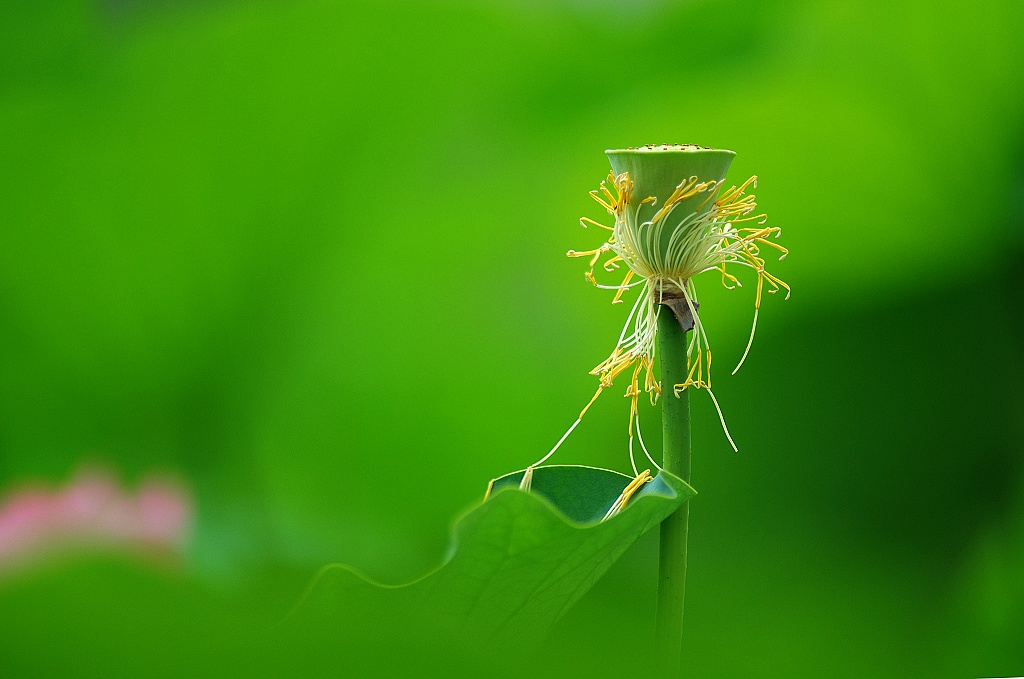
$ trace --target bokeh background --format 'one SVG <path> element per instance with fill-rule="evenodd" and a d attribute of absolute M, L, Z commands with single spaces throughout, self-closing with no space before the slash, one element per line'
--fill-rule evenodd
<path fill-rule="evenodd" d="M 0 675 L 153 674 L 166 658 L 195 653 L 231 674 L 246 631 L 279 621 L 323 563 L 347 562 L 389 583 L 410 580 L 440 562 L 452 519 L 479 499 L 490 478 L 534 462 L 561 434 L 595 387 L 587 371 L 608 354 L 627 311 L 587 284 L 567 249 L 596 247 L 602 235 L 578 227 L 579 216 L 602 216 L 587 194 L 609 170 L 602 150 L 653 142 L 694 143 L 737 150 L 731 181 L 759 174 L 758 198 L 793 254 L 772 269 L 793 287 L 792 299 L 766 298 L 750 359 L 734 378 L 727 374 L 747 341 L 754 286 L 725 292 L 714 275 L 697 282 L 717 358 L 716 391 L 741 452 L 730 451 L 706 394 L 694 395 L 695 458 L 684 666 L 690 677 L 980 677 L 1024 674 L 1024 48 L 1024 4 L 907 2 L 529 1 L 116 0 L 40 3 L 9 0 L 0 9 L 0 501 L 26 487 L 60 489 L 86 469 L 104 469 L 131 493 L 154 475 L 172 479 L 192 502 L 187 531 L 170 550 L 116 549 L 99 558 L 68 549 L 0 572 Z M 545 649 L 524 649 L 523 677 L 548 669 L 565 676 L 642 672 L 653 625 L 657 535 L 647 535 L 561 623 Z M 626 471 L 625 401 L 607 394 L 557 457 Z M 316 653 L 280 647 L 280 666 Z M 647 410 L 647 430 L 657 446 L 657 411 Z"/>

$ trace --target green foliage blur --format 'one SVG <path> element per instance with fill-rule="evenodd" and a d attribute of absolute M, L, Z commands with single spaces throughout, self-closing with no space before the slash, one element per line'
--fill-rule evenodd
<path fill-rule="evenodd" d="M 419 677 L 432 659 L 454 672 L 473 649 L 398 648 L 368 621 L 340 620 L 324 638 L 271 634 L 321 565 L 344 561 L 387 583 L 416 578 L 442 560 L 452 519 L 481 498 L 489 479 L 534 462 L 557 440 L 596 387 L 588 371 L 610 352 L 628 310 L 584 281 L 584 263 L 564 253 L 598 246 L 604 236 L 576 220 L 603 215 L 587 194 L 609 172 L 603 149 L 654 143 L 693 143 L 737 150 L 729 181 L 759 175 L 758 200 L 793 254 L 771 270 L 793 286 L 793 298 L 765 297 L 752 354 L 734 377 L 753 313 L 754 280 L 727 292 L 713 273 L 697 282 L 715 355 L 715 388 L 741 453 L 731 452 L 706 393 L 694 393 L 694 455 L 684 664 L 686 677 L 972 677 L 1024 675 L 1024 48 L 1024 4 L 984 0 L 967 7 L 933 2 L 528 1 L 120 0 L 42 3 L 11 0 L 0 5 L 0 494 L 26 481 L 61 482 L 89 461 L 117 470 L 130 484 L 153 470 L 168 470 L 189 485 L 198 509 L 184 562 L 159 566 L 121 556 L 60 560 L 0 581 L 0 676 L 159 676 L 369 672 L 330 644 L 358 631 L 365 658 L 387 658 Z M 653 629 L 657 536 L 649 533 L 566 618 L 543 648 L 516 649 L 494 676 L 621 676 L 644 670 Z M 625 384 L 601 398 L 555 459 L 627 470 Z M 657 447 L 657 410 L 646 408 L 646 430 Z"/>

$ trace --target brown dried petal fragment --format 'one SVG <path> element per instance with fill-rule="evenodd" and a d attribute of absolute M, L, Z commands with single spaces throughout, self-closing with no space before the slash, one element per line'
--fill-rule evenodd
<path fill-rule="evenodd" d="M 670 309 L 684 332 L 692 330 L 695 326 L 695 320 L 691 311 L 691 304 L 687 302 L 687 298 L 684 291 L 675 286 L 667 286 L 663 285 L 659 290 L 659 304 L 663 305 Z M 692 306 L 694 311 L 699 310 L 699 302 L 693 301 Z"/>

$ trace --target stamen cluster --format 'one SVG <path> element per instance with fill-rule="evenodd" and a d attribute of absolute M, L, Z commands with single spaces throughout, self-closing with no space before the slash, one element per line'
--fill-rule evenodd
<path fill-rule="evenodd" d="M 604 389 L 611 387 L 616 377 L 632 368 L 632 378 L 625 395 L 632 400 L 629 427 L 631 455 L 635 421 L 639 430 L 637 407 L 642 373 L 644 390 L 654 404 L 663 389 L 652 372 L 656 350 L 657 322 L 663 294 L 682 294 L 694 320 L 694 332 L 687 349 L 688 375 L 685 382 L 673 385 L 675 396 L 688 387 L 707 390 L 718 412 L 728 441 L 736 449 L 711 388 L 711 352 L 708 338 L 697 312 L 697 297 L 693 277 L 717 269 L 726 288 L 742 287 L 738 278 L 726 269 L 731 265 L 747 266 L 758 275 L 754 318 L 750 338 L 734 373 L 742 366 L 752 343 L 765 283 L 772 294 L 783 288 L 789 298 L 790 286 L 766 270 L 760 247 L 766 246 L 779 250 L 781 261 L 789 252 L 768 238 L 778 238 L 782 229 L 765 225 L 768 216 L 756 213 L 755 195 L 745 195 L 747 188 L 756 188 L 756 176 L 719 194 L 723 181 L 701 181 L 694 175 L 682 181 L 660 207 L 652 195 L 632 204 L 634 184 L 627 173 L 611 174 L 591 195 L 615 219 L 612 227 L 588 218 L 581 218 L 581 226 L 595 226 L 611 231 L 608 241 L 592 251 L 568 251 L 569 257 L 591 257 L 586 277 L 595 287 L 617 290 L 613 303 L 621 303 L 624 291 L 634 287 L 642 287 L 611 354 L 590 372 L 599 378 L 600 386 L 580 418 Z M 601 259 L 610 253 L 601 268 L 612 273 L 624 263 L 628 269 L 619 285 L 600 285 L 594 272 Z M 657 209 L 649 219 L 640 218 L 645 204 Z M 692 199 L 698 199 L 705 196 L 694 211 Z"/>

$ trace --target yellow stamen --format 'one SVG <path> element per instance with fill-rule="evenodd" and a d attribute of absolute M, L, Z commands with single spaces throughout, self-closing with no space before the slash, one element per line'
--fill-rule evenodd
<path fill-rule="evenodd" d="M 620 285 L 620 287 L 612 301 L 612 304 L 618 304 L 622 302 L 621 298 L 634 274 L 633 270 L 629 270 L 626 274 Z"/>
<path fill-rule="evenodd" d="M 604 388 L 603 386 L 599 386 L 593 397 L 583 409 L 580 413 L 578 420 L 582 420 L 584 416 L 589 409 L 598 398 L 601 394 Z"/>
<path fill-rule="evenodd" d="M 614 227 L 610 227 L 606 225 L 593 220 L 586 217 L 581 217 L 580 220 L 581 226 L 586 229 L 588 225 L 596 226 L 610 231 L 614 231 Z"/>
<path fill-rule="evenodd" d="M 653 478 L 650 473 L 650 468 L 641 473 L 629 483 L 616 500 L 601 521 L 605 521 L 621 512 L 632 497 L 647 483 L 651 482 Z"/>

